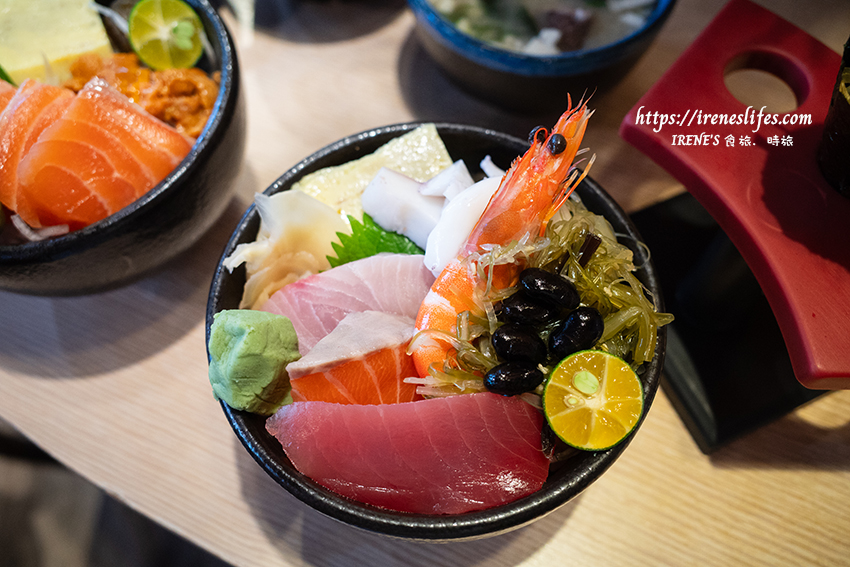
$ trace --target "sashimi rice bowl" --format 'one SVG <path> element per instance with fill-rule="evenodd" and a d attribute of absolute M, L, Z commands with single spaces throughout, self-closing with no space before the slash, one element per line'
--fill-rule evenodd
<path fill-rule="evenodd" d="M 223 21 L 207 0 L 128 0 L 95 2 L 72 0 L 61 2 L 12 2 L 0 14 L 0 27 L 8 31 L 0 44 L 0 253 L 0 289 L 40 295 L 72 295 L 99 291 L 127 283 L 166 263 L 198 241 L 230 204 L 243 155 L 246 135 L 246 120 L 234 43 Z"/>
<path fill-rule="evenodd" d="M 431 541 L 474 539 L 506 532 L 536 520 L 569 501 L 600 476 L 624 450 L 644 418 L 657 390 L 665 347 L 665 324 L 669 322 L 649 255 L 631 221 L 609 195 L 586 174 L 593 161 L 579 146 L 590 112 L 583 103 L 567 111 L 552 129 L 537 127 L 526 140 L 475 127 L 441 123 L 409 123 L 378 128 L 340 140 L 298 163 L 255 199 L 226 246 L 212 283 L 207 312 L 207 342 L 210 385 L 239 439 L 265 471 L 294 496 L 328 516 L 366 530 L 397 537 Z"/>

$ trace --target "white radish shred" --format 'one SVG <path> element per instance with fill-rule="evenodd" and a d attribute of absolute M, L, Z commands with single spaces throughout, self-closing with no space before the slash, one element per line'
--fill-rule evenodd
<path fill-rule="evenodd" d="M 68 224 L 50 226 L 39 229 L 34 229 L 27 224 L 19 215 L 11 215 L 11 222 L 24 238 L 33 242 L 40 241 L 55 237 L 64 235 L 69 232 L 69 228 Z"/>
<path fill-rule="evenodd" d="M 102 16 L 106 18 L 112 22 L 125 36 L 129 36 L 129 27 L 127 19 L 115 10 L 109 7 L 101 5 L 96 2 L 90 2 L 89 7 L 95 10 Z"/>

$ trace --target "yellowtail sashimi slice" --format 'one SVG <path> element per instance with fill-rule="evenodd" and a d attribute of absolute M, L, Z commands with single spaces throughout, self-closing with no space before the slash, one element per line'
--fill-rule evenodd
<path fill-rule="evenodd" d="M 435 277 L 424 265 L 423 255 L 391 254 L 380 254 L 351 262 L 291 283 L 275 293 L 261 306 L 262 310 L 286 316 L 292 321 L 299 339 L 299 350 L 304 356 L 349 313 L 371 310 L 414 318 Z"/>

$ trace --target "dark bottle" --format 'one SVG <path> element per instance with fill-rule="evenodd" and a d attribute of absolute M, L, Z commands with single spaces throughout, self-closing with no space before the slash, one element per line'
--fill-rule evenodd
<path fill-rule="evenodd" d="M 845 45 L 841 64 L 826 118 L 824 131 L 817 153 L 817 161 L 822 174 L 829 184 L 845 197 L 850 198 L 850 38 Z"/>

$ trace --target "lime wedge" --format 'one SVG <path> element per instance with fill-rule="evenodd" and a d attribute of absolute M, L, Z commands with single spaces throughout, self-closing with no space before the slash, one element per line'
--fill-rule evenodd
<path fill-rule="evenodd" d="M 203 51 L 202 33 L 204 33 L 201 21 L 196 12 L 182 0 L 141 0 L 133 8 L 128 18 L 129 40 L 135 52 L 143 63 L 156 70 L 172 68 L 188 68 L 195 66 Z"/>
<path fill-rule="evenodd" d="M 545 415 L 552 429 L 564 442 L 579 449 L 595 451 L 611 447 L 619 443 L 635 428 L 643 411 L 643 389 L 639 378 L 628 364 L 619 358 L 603 351 L 587 350 L 570 355 L 558 364 L 552 372 L 544 388 L 543 405 Z"/>

